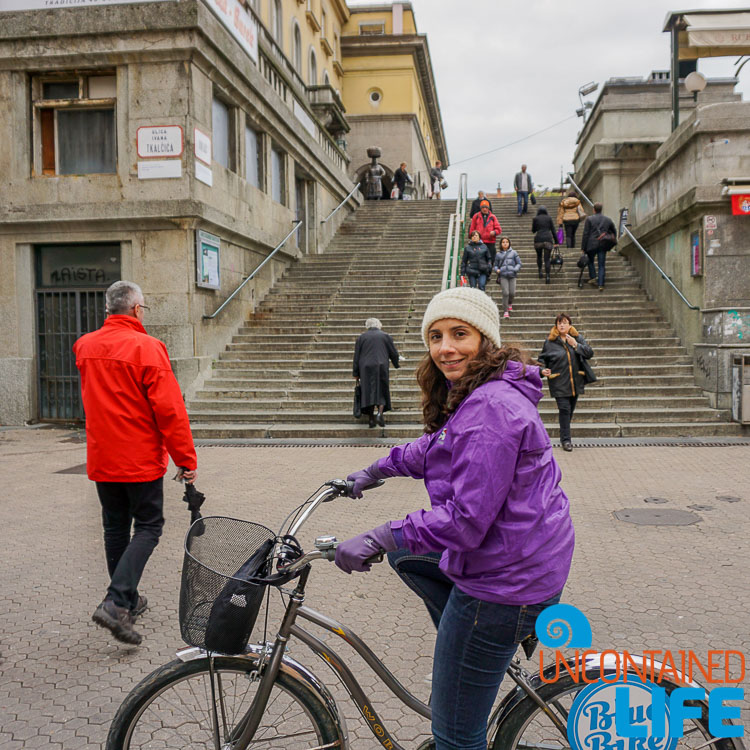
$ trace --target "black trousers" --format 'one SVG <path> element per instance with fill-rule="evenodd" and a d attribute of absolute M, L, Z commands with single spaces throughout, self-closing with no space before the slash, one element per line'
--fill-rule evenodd
<path fill-rule="evenodd" d="M 484 243 L 488 249 L 490 257 L 490 269 L 487 274 L 488 278 L 491 274 L 492 268 L 493 268 L 497 252 L 496 247 L 496 243 Z"/>
<path fill-rule="evenodd" d="M 573 221 L 565 221 L 563 222 L 566 238 L 566 244 L 567 248 L 575 248 L 575 239 L 576 231 L 579 225 L 578 219 Z"/>
<path fill-rule="evenodd" d="M 545 242 L 543 243 L 535 243 L 534 245 L 537 257 L 538 272 L 542 272 L 542 256 L 544 259 L 544 265 L 545 273 L 550 274 L 551 262 L 552 243 Z"/>
<path fill-rule="evenodd" d="M 559 413 L 560 439 L 561 443 L 571 442 L 571 420 L 576 407 L 578 396 L 567 396 L 565 397 L 555 397 Z"/>
<path fill-rule="evenodd" d="M 158 542 L 164 525 L 163 508 L 163 477 L 149 482 L 97 482 L 96 486 L 102 509 L 105 552 L 110 581 L 107 595 L 117 606 L 133 608 L 138 600 L 138 586 L 146 564 Z M 131 525 L 134 529 L 131 538 Z"/>

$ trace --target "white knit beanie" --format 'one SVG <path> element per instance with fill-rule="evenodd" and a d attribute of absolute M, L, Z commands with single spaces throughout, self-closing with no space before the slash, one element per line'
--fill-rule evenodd
<path fill-rule="evenodd" d="M 442 291 L 434 296 L 427 307 L 422 324 L 422 334 L 425 344 L 429 350 L 428 331 L 434 322 L 442 319 L 453 318 L 466 322 L 481 332 L 494 344 L 499 348 L 501 347 L 500 322 L 498 307 L 486 293 L 476 288 L 466 287 L 455 287 Z"/>

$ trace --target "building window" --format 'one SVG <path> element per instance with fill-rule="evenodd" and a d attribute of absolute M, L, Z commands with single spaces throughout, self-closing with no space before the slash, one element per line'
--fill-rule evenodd
<path fill-rule="evenodd" d="M 295 69 L 301 76 L 302 72 L 302 45 L 301 32 L 299 26 L 295 18 L 293 25 L 293 38 L 292 61 Z"/>
<path fill-rule="evenodd" d="M 331 86 L 330 79 L 330 78 L 327 70 L 325 70 L 323 76 L 323 84 L 327 86 Z"/>
<path fill-rule="evenodd" d="M 373 106 L 379 106 L 382 100 L 382 92 L 377 89 L 372 89 L 369 93 L 369 100 Z"/>
<path fill-rule="evenodd" d="M 271 151 L 271 192 L 273 200 L 281 204 L 286 204 L 286 191 L 285 182 L 286 178 L 285 171 L 285 155 L 283 151 L 276 146 L 272 146 Z"/>
<path fill-rule="evenodd" d="M 246 125 L 245 132 L 245 177 L 248 183 L 262 189 L 263 167 L 262 159 L 263 149 L 263 134 L 249 125 Z"/>
<path fill-rule="evenodd" d="M 327 22 L 326 13 L 325 9 L 321 6 L 321 36 L 324 40 L 327 36 Z"/>
<path fill-rule="evenodd" d="M 281 0 L 269 0 L 270 5 L 271 30 L 275 40 L 281 46 L 283 46 L 283 34 L 282 25 L 283 21 L 282 12 Z"/>
<path fill-rule="evenodd" d="M 214 97 L 212 104 L 212 127 L 213 149 L 213 159 L 228 169 L 234 170 L 234 141 L 233 118 L 234 110 L 220 99 Z"/>
<path fill-rule="evenodd" d="M 116 121 L 116 76 L 112 74 L 58 75 L 54 79 L 39 77 L 33 80 L 35 119 L 38 135 L 36 152 L 38 156 L 37 171 L 47 175 L 59 175 L 115 173 L 117 164 Z"/>
<path fill-rule="evenodd" d="M 369 23 L 359 23 L 359 29 L 360 35 L 380 35 L 385 34 L 385 22 L 371 22 Z"/>
<path fill-rule="evenodd" d="M 317 69 L 317 61 L 315 52 L 311 47 L 309 57 L 309 85 L 313 86 L 317 85 L 318 78 Z"/>

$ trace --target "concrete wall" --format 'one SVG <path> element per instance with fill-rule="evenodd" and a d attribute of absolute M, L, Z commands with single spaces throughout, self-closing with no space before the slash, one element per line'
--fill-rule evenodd
<path fill-rule="evenodd" d="M 0 423 L 19 423 L 36 417 L 36 356 L 33 247 L 43 243 L 119 242 L 123 277 L 139 282 L 151 307 L 145 321 L 148 331 L 167 343 L 176 373 L 185 391 L 199 385 L 212 360 L 298 255 L 323 251 L 338 226 L 358 203 L 355 198 L 326 225 L 320 223 L 352 188 L 344 160 L 332 159 L 324 137 L 314 137 L 296 118 L 279 85 L 269 81 L 201 1 L 0 14 L 0 140 L 8 146 L 0 150 L 0 258 L 4 273 L 0 282 L 0 313 L 5 323 L 0 340 Z M 31 117 L 33 77 L 40 71 L 114 70 L 117 77 L 117 173 L 55 176 L 39 174 L 38 140 Z M 135 131 L 143 125 L 180 125 L 186 138 L 179 179 L 139 180 Z M 216 93 L 230 105 L 235 125 L 235 168 L 230 170 L 213 161 L 211 187 L 196 178 L 193 135 L 195 128 L 212 135 L 212 99 Z M 292 238 L 215 321 L 204 321 L 288 232 L 296 216 L 294 174 L 306 179 L 305 195 L 309 230 L 300 249 Z M 203 229 L 221 237 L 221 290 L 196 287 L 195 230 Z M 246 120 L 263 132 L 264 178 L 259 189 L 245 181 L 244 125 Z M 285 203 L 273 201 L 270 188 L 270 143 L 285 151 Z"/>
<path fill-rule="evenodd" d="M 631 214 L 632 232 L 691 303 L 702 309 L 691 312 L 634 245 L 623 240 L 619 248 L 632 262 L 642 276 L 643 284 L 694 356 L 697 380 L 716 407 L 728 408 L 730 404 L 730 361 L 733 353 L 750 349 L 750 217 L 731 215 L 730 198 L 722 192 L 721 179 L 750 174 L 750 102 L 735 102 L 701 106 L 687 118 L 658 151 L 654 163 L 635 181 Z M 692 276 L 691 235 L 699 233 L 703 270 L 702 275 Z"/>

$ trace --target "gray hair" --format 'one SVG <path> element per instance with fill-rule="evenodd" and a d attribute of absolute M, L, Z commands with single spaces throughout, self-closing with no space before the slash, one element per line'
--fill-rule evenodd
<path fill-rule="evenodd" d="M 141 288 L 133 282 L 121 280 L 112 284 L 107 290 L 105 296 L 107 314 L 126 314 L 137 304 L 141 304 L 144 300 L 143 294 Z"/>
<path fill-rule="evenodd" d="M 365 322 L 366 329 L 370 329 L 374 328 L 378 329 L 382 329 L 382 325 L 379 319 L 375 318 L 368 318 Z"/>

